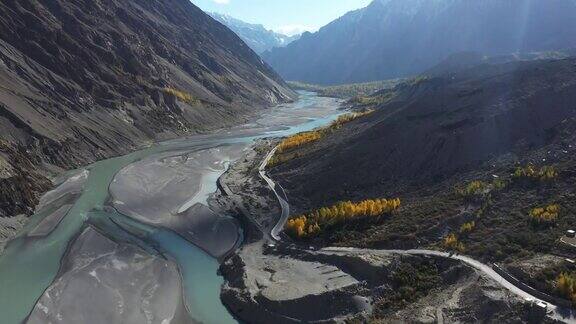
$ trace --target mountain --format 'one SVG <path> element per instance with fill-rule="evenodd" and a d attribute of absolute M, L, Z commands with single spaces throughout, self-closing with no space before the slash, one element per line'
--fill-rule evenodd
<path fill-rule="evenodd" d="M 264 59 L 282 75 L 285 79 L 325 85 L 373 81 L 415 75 L 432 67 L 450 55 L 462 52 L 477 52 L 482 55 L 493 56 L 514 53 L 552 51 L 576 46 L 576 0 L 535 1 L 531 0 L 480 0 L 476 1 L 462 0 L 374 0 L 368 7 L 348 13 L 312 34 L 306 32 L 300 39 L 283 48 L 277 48 L 263 55 Z"/>
<path fill-rule="evenodd" d="M 75 168 L 100 159 L 128 152 L 155 141 L 240 122 L 255 110 L 290 100 L 295 96 L 281 78 L 230 30 L 207 15 L 188 0 L 65 0 L 43 1 L 14 0 L 0 2 L 0 137 L 0 217 L 31 212 L 39 194 L 52 185 L 48 179 L 64 170 Z"/>
<path fill-rule="evenodd" d="M 209 13 L 212 17 L 229 28 L 244 40 L 249 47 L 253 49 L 256 53 L 260 54 L 277 47 L 283 47 L 300 38 L 300 35 L 289 36 L 277 33 L 266 29 L 263 25 L 257 24 L 250 24 L 230 16 L 217 13 Z"/>
<path fill-rule="evenodd" d="M 573 248 L 563 243 L 566 231 L 573 229 L 576 218 L 576 58 L 516 61 L 467 66 L 475 57 L 460 57 L 457 64 L 445 64 L 432 76 L 414 79 L 362 99 L 375 111 L 326 134 L 324 138 L 280 155 L 268 174 L 285 189 L 294 219 L 305 213 L 309 219 L 324 221 L 313 237 L 301 239 L 304 247 L 335 246 L 380 249 L 442 249 L 465 255 L 486 264 L 496 264 L 523 283 L 570 305 L 567 295 L 557 294 L 556 278 L 564 271 L 561 258 L 557 263 L 549 261 L 556 255 L 575 257 Z M 402 207 L 390 214 L 377 217 L 367 216 L 345 220 L 340 216 L 333 223 L 310 213 L 315 209 L 342 201 L 362 201 L 376 198 L 400 198 Z M 390 322 L 389 303 L 375 302 L 375 313 L 379 322 Z"/>
<path fill-rule="evenodd" d="M 566 59 L 523 61 L 494 64 L 484 64 L 409 81 L 371 96 L 374 112 L 347 124 L 316 142 L 286 153 L 269 172 L 286 190 L 292 213 L 296 215 L 341 201 L 360 201 L 366 199 L 400 197 L 403 205 L 398 214 L 372 221 L 364 219 L 339 226 L 329 227 L 319 238 L 318 244 L 403 249 L 439 246 L 448 234 L 456 233 L 465 246 L 466 254 L 487 263 L 522 259 L 531 253 L 555 253 L 558 239 L 574 225 L 576 165 L 576 57 Z M 529 215 L 531 209 L 556 203 L 563 211 L 560 217 L 549 226 L 532 222 Z M 475 230 L 470 235 L 462 234 L 461 225 L 474 222 Z"/>
<path fill-rule="evenodd" d="M 389 98 L 375 107 L 375 112 L 355 122 L 329 137 L 299 152 L 295 158 L 273 169 L 275 174 L 289 194 L 292 201 L 306 201 L 315 205 L 338 200 L 368 196 L 379 196 L 388 192 L 399 192 L 415 184 L 414 190 L 443 181 L 457 174 L 475 170 L 490 161 L 507 155 L 512 164 L 525 159 L 538 161 L 537 151 L 544 148 L 546 153 L 558 151 L 550 148 L 555 145 L 571 147 L 576 134 L 576 110 L 573 103 L 576 99 L 576 57 L 558 60 L 542 60 L 480 65 L 470 68 L 401 84 L 392 89 L 373 94 L 373 98 Z"/>

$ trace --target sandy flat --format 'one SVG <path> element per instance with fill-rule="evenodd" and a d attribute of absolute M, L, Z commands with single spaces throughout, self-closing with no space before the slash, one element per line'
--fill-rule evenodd
<path fill-rule="evenodd" d="M 231 250 L 239 239 L 239 226 L 234 218 L 212 212 L 206 202 L 209 196 L 217 190 L 216 185 L 217 180 L 226 169 L 229 161 L 239 157 L 246 144 L 241 143 L 231 145 L 219 146 L 194 152 L 173 152 L 156 155 L 129 165 L 117 174 L 109 187 L 113 206 L 121 213 L 146 223 L 167 228 L 172 230 L 216 257 L 221 257 Z"/>
<path fill-rule="evenodd" d="M 89 171 L 85 170 L 81 170 L 64 180 L 54 189 L 48 192 L 42 196 L 39 203 L 36 208 L 36 212 L 37 212 L 56 202 L 62 199 L 67 196 L 72 196 L 76 197 L 81 193 L 84 187 L 89 175 Z"/>
<path fill-rule="evenodd" d="M 60 276 L 45 292 L 36 305 L 29 318 L 28 323 L 190 323 L 183 308 L 183 301 L 180 278 L 176 265 L 172 262 L 156 256 L 151 255 L 132 245 L 118 244 L 100 234 L 89 226 L 78 238 L 65 258 Z"/>
<path fill-rule="evenodd" d="M 74 205 L 68 204 L 64 204 L 43 219 L 33 229 L 28 232 L 28 236 L 32 237 L 49 235 L 58 225 L 64 218 L 72 207 Z"/>

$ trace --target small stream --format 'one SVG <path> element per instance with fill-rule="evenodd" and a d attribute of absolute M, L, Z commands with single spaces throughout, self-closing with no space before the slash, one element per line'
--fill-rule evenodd
<path fill-rule="evenodd" d="M 58 275 L 62 260 L 69 245 L 85 227 L 87 223 L 94 224 L 108 237 L 124 236 L 144 249 L 161 253 L 177 264 L 182 277 L 186 307 L 195 320 L 206 323 L 237 323 L 221 303 L 219 295 L 223 279 L 217 275 L 218 261 L 193 244 L 171 231 L 140 222 L 131 217 L 119 213 L 109 206 L 109 186 L 118 172 L 137 161 L 171 151 L 201 151 L 225 145 L 240 144 L 248 147 L 260 138 L 285 136 L 325 125 L 340 115 L 339 100 L 319 97 L 309 92 L 301 92 L 298 101 L 269 109 L 253 123 L 205 135 L 201 135 L 164 142 L 143 150 L 119 157 L 101 161 L 87 167 L 89 173 L 83 190 L 66 215 L 47 236 L 28 236 L 29 232 L 45 217 L 60 206 L 48 206 L 35 214 L 20 235 L 8 244 L 5 251 L 0 257 L 0 311 L 2 322 L 7 324 L 24 322 L 38 300 Z M 187 208 L 195 204 L 207 204 L 208 195 L 217 191 L 216 181 L 226 170 L 222 169 L 212 169 L 203 175 L 199 193 L 181 204 Z M 236 157 L 220 162 L 224 165 L 232 163 Z M 111 222 L 123 228 L 111 226 Z"/>

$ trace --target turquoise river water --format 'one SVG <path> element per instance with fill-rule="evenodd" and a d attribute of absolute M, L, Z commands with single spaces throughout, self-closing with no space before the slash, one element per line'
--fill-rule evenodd
<path fill-rule="evenodd" d="M 298 101 L 273 108 L 263 114 L 256 122 L 227 130 L 161 143 L 127 155 L 101 161 L 88 166 L 89 176 L 82 193 L 64 218 L 48 236 L 32 237 L 25 235 L 53 210 L 45 210 L 33 215 L 21 234 L 9 243 L 0 258 L 0 311 L 2 322 L 7 324 L 24 322 L 44 291 L 55 279 L 68 246 L 83 228 L 87 221 L 104 224 L 103 229 L 110 220 L 128 229 L 123 235 L 135 235 L 134 242 L 145 248 L 161 252 L 177 264 L 182 275 L 184 294 L 187 308 L 193 318 L 204 323 L 237 323 L 220 301 L 219 294 L 223 279 L 217 275 L 218 261 L 173 232 L 141 223 L 133 219 L 106 208 L 110 184 L 117 172 L 140 159 L 171 150 L 206 149 L 233 143 L 244 143 L 248 146 L 258 139 L 268 137 L 280 137 L 316 128 L 332 121 L 339 113 L 337 100 L 319 97 L 309 92 L 302 92 Z M 207 177 L 204 190 L 217 191 L 214 177 Z M 110 236 L 120 235 L 111 231 Z"/>

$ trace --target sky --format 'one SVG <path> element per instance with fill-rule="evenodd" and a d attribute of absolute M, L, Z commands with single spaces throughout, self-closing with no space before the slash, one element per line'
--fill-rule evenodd
<path fill-rule="evenodd" d="M 345 14 L 349 11 L 365 7 L 372 1 L 370 0 L 192 0 L 190 1 L 205 11 L 222 13 L 247 22 L 261 24 L 267 28 L 288 35 L 298 34 L 305 31 L 314 31 Z"/>

